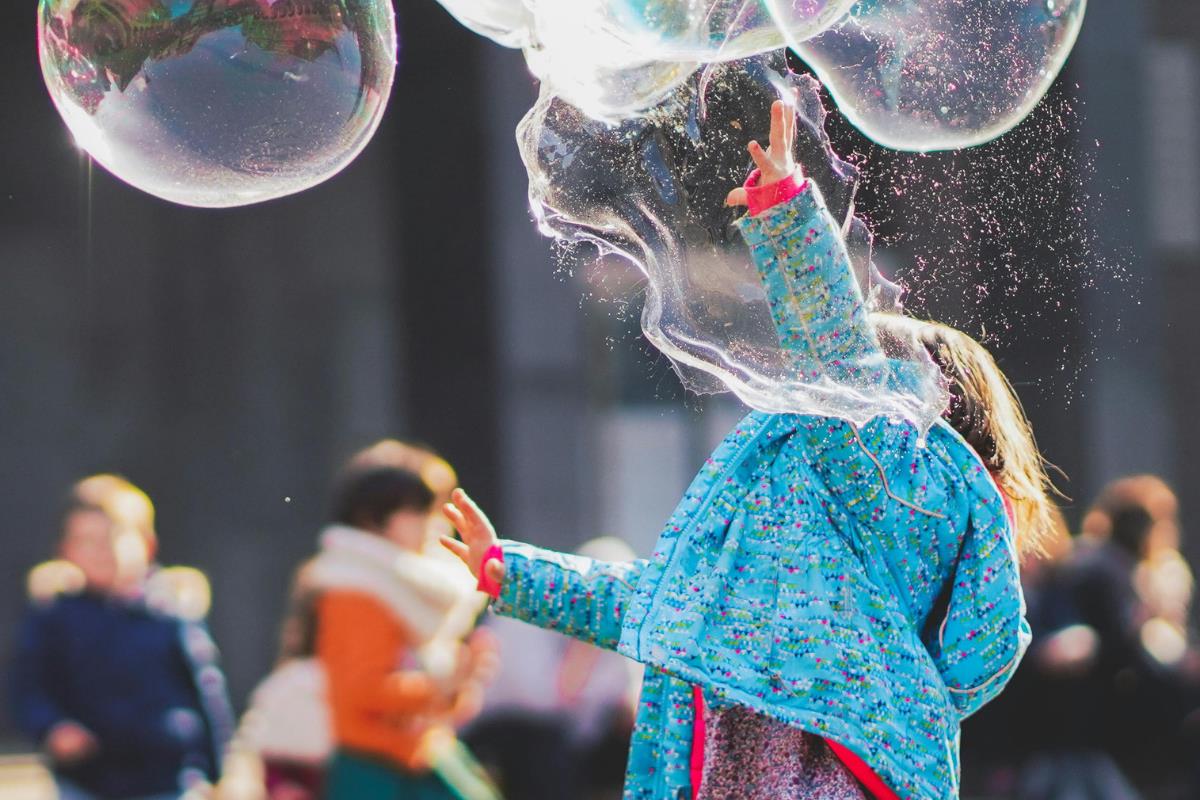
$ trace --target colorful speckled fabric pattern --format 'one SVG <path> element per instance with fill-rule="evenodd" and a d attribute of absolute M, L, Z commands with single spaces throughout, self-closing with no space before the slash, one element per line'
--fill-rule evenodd
<path fill-rule="evenodd" d="M 795 197 L 754 216 L 745 216 L 736 223 L 747 243 L 763 287 L 781 348 L 791 361 L 792 385 L 825 413 L 862 422 L 876 415 L 899 415 L 928 424 L 939 414 L 934 406 L 943 395 L 938 369 L 918 347 L 911 354 L 900 344 L 890 358 L 881 347 L 873 328 L 841 234 L 834 225 L 817 186 L 806 180 Z"/>
<path fill-rule="evenodd" d="M 821 738 L 741 706 L 733 706 L 723 710 L 709 710 L 706 714 L 705 763 L 697 800 L 869 800 L 862 786 Z"/>
<path fill-rule="evenodd" d="M 1027 641 L 1015 556 L 1002 500 L 979 460 L 948 426 L 936 425 L 921 447 L 911 426 L 878 419 L 859 431 L 844 421 L 813 417 L 768 416 L 754 413 L 718 448 L 671 519 L 630 600 L 620 651 L 684 680 L 698 683 L 726 702 L 746 706 L 839 742 L 860 756 L 901 796 L 940 798 L 957 796 L 957 739 L 960 719 L 1000 690 Z"/>
<path fill-rule="evenodd" d="M 503 543 L 505 565 L 509 574 L 493 607 L 498 613 L 516 617 L 533 624 L 608 649 L 616 649 L 621 634 L 626 605 L 632 594 L 646 562 L 614 563 L 599 562 L 587 558 L 544 550 L 520 543 L 507 541 Z"/>
<path fill-rule="evenodd" d="M 810 380 L 826 377 L 842 383 L 879 382 L 879 372 L 887 365 L 870 326 L 859 287 L 851 270 L 842 237 L 822 218 L 828 216 L 816 185 L 807 180 L 798 196 L 755 216 L 745 216 L 737 223 L 759 270 L 780 342 L 792 358 L 799 377 Z"/>
<path fill-rule="evenodd" d="M 1001 690 L 1028 641 L 1012 534 L 999 492 L 970 447 L 945 423 L 934 424 L 922 441 L 912 424 L 878 417 L 861 428 L 836 418 L 750 413 L 711 455 L 669 520 L 650 559 L 630 565 L 605 565 L 505 543 L 509 572 L 497 610 L 618 650 L 648 665 L 624 792 L 627 800 L 690 799 L 691 683 L 700 685 L 716 709 L 738 705 L 834 741 L 857 754 L 901 797 L 947 800 L 958 795 L 959 721 Z M 836 233 L 828 213 L 807 194 L 763 214 L 764 222 L 745 231 L 770 296 L 782 337 L 800 351 L 797 363 L 820 362 L 825 369 L 872 362 L 877 353 L 842 249 L 806 250 Z M 773 274 L 800 268 L 812 291 Z M 801 303 L 782 303 L 777 292 L 799 292 Z M 817 231 L 815 236 L 791 236 L 798 229 Z"/>

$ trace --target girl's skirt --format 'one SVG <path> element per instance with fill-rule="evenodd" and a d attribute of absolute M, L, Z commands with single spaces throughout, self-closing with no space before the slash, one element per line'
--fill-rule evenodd
<path fill-rule="evenodd" d="M 776 721 L 739 705 L 721 709 L 705 709 L 704 761 L 702 778 L 697 800 L 867 800 L 871 797 L 821 737 Z"/>

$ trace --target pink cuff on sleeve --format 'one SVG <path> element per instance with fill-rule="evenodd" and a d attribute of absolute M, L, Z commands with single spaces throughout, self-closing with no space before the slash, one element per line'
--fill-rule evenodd
<path fill-rule="evenodd" d="M 501 588 L 500 584 L 488 575 L 486 568 L 491 561 L 496 560 L 504 563 L 503 550 L 500 545 L 492 545 L 485 553 L 479 568 L 478 590 L 487 594 L 493 599 L 499 598 Z"/>
<path fill-rule="evenodd" d="M 751 172 L 744 185 L 747 195 L 748 212 L 751 216 L 755 216 L 769 209 L 792 199 L 807 189 L 809 182 L 805 179 L 798 183 L 795 175 L 789 176 L 779 181 L 765 185 L 758 185 L 761 178 L 761 170 L 756 169 Z"/>

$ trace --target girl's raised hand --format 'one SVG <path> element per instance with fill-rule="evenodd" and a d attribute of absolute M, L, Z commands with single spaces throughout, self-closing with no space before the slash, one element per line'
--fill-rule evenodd
<path fill-rule="evenodd" d="M 747 147 L 756 166 L 760 172 L 759 185 L 766 186 L 785 179 L 796 174 L 798 168 L 793 155 L 796 127 L 796 108 L 781 100 L 777 100 L 771 106 L 771 124 L 768 147 L 765 151 L 757 141 L 751 141 Z M 739 187 L 729 193 L 726 200 L 726 206 L 747 205 L 747 194 L 744 188 Z"/>
<path fill-rule="evenodd" d="M 441 544 L 460 558 L 476 578 L 480 578 L 479 571 L 485 556 L 498 541 L 494 528 L 483 512 L 461 488 L 452 492 L 451 501 L 443 507 L 443 513 L 459 532 L 462 542 L 446 535 L 441 538 Z M 488 578 L 498 584 L 503 581 L 505 570 L 503 562 L 492 558 L 486 565 Z"/>

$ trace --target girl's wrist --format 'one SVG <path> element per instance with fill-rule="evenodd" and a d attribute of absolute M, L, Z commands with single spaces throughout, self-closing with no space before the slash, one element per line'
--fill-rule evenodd
<path fill-rule="evenodd" d="M 485 593 L 494 600 L 499 598 L 501 584 L 490 576 L 488 569 L 491 562 L 498 561 L 502 564 L 504 563 L 504 556 L 502 547 L 498 544 L 492 544 L 484 554 L 478 569 L 478 590 Z"/>
<path fill-rule="evenodd" d="M 773 181 L 764 184 L 761 170 L 756 169 L 751 172 L 744 185 L 746 192 L 748 211 L 751 216 L 755 216 L 775 206 L 790 200 L 802 192 L 807 186 L 807 182 L 798 168 L 795 172 Z"/>

